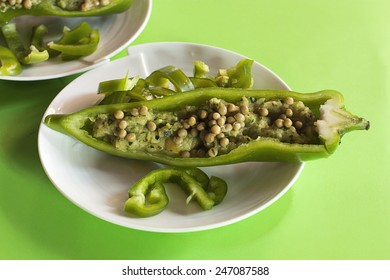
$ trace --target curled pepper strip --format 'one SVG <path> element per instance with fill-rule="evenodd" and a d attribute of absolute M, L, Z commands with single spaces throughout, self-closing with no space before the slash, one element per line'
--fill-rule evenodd
<path fill-rule="evenodd" d="M 83 22 L 78 26 L 73 29 L 65 29 L 61 38 L 57 41 L 48 43 L 48 47 L 53 50 L 60 52 L 63 60 L 72 60 L 77 59 L 83 56 L 87 56 L 91 54 L 97 50 L 98 44 L 100 40 L 100 35 L 98 30 L 94 29 L 86 22 Z"/>
<path fill-rule="evenodd" d="M 177 92 L 183 92 L 195 89 L 190 79 L 185 75 L 183 71 L 178 68 L 174 66 L 167 66 L 153 72 L 146 78 L 146 82 L 150 85 L 154 87 L 167 87 L 168 80 L 173 84 Z"/>
<path fill-rule="evenodd" d="M 46 50 L 46 46 L 44 44 L 44 36 L 48 33 L 48 29 L 45 25 L 41 24 L 40 25 L 34 26 L 32 30 L 31 40 L 31 45 L 35 46 L 39 51 L 44 51 Z"/>
<path fill-rule="evenodd" d="M 252 66 L 254 61 L 249 59 L 244 59 L 240 61 L 239 61 L 237 65 L 232 67 L 226 71 L 229 78 L 227 85 L 227 87 L 238 88 L 242 88 L 246 89 L 251 88 L 253 83 L 252 72 Z"/>
<path fill-rule="evenodd" d="M 169 200 L 167 195 L 165 191 L 164 185 L 160 182 L 155 182 L 152 184 L 147 184 L 137 183 L 129 192 L 129 198 L 125 204 L 125 211 L 136 215 L 140 217 L 148 217 L 153 216 L 158 214 L 164 210 L 168 204 Z"/>
<path fill-rule="evenodd" d="M 129 198 L 125 204 L 125 211 L 136 215 L 140 217 L 149 217 L 157 214 L 163 211 L 168 204 L 169 199 L 166 194 L 163 183 L 176 183 L 188 194 L 187 203 L 195 199 L 200 206 L 205 210 L 209 210 L 215 205 L 221 202 L 226 194 L 227 190 L 227 184 L 223 180 L 213 176 L 209 179 L 205 173 L 199 169 L 195 168 L 186 169 L 169 167 L 155 170 L 149 173 L 137 182 L 129 191 Z"/>
<path fill-rule="evenodd" d="M 247 89 L 252 87 L 253 81 L 252 72 L 251 68 L 254 60 L 243 59 L 234 66 L 226 70 L 222 68 L 216 76 L 206 76 L 209 72 L 209 66 L 203 62 L 198 60 L 194 60 L 193 77 L 188 77 L 183 71 L 176 67 L 169 65 L 152 72 L 149 76 L 144 79 L 137 77 L 129 78 L 127 74 L 124 78 L 100 82 L 97 93 L 106 95 L 99 105 L 107 104 L 124 103 L 138 101 L 144 101 L 148 100 L 147 96 L 153 99 L 174 95 L 180 92 L 190 91 L 196 89 L 221 87 L 234 88 L 240 88 Z M 117 91 L 128 90 L 127 98 L 118 98 L 110 97 L 111 94 L 115 92 L 115 95 L 125 96 Z M 137 78 L 137 84 L 130 89 L 123 86 L 125 84 Z M 174 86 L 170 89 L 170 84 Z"/>

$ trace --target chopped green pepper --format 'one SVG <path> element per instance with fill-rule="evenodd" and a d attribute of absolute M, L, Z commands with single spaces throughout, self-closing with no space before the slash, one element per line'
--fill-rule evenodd
<path fill-rule="evenodd" d="M 1 29 L 4 38 L 9 48 L 15 55 L 22 64 L 32 64 L 41 62 L 46 60 L 50 57 L 46 50 L 40 51 L 32 44 L 29 49 L 25 48 L 19 33 L 18 32 L 14 23 L 9 23 L 2 26 Z"/>
<path fill-rule="evenodd" d="M 142 180 L 135 184 L 129 191 L 129 198 L 125 204 L 125 211 L 140 217 L 148 217 L 153 216 L 158 214 L 164 210 L 168 204 L 169 200 L 167 195 L 165 191 L 164 185 L 160 182 L 156 181 L 152 183 L 146 182 Z"/>
<path fill-rule="evenodd" d="M 182 70 L 174 66 L 167 66 L 153 72 L 146 78 L 146 82 L 153 87 L 169 87 L 168 81 L 172 83 L 178 92 L 182 92 L 195 89 L 190 79 L 184 74 Z"/>
<path fill-rule="evenodd" d="M 205 210 L 209 210 L 215 205 L 221 202 L 225 196 L 227 191 L 227 185 L 225 181 L 217 177 L 212 176 L 210 180 L 205 173 L 199 169 L 195 168 L 188 169 L 176 168 L 170 168 L 168 167 L 155 170 L 147 174 L 136 183 L 132 187 L 129 191 L 129 198 L 125 204 L 125 211 L 141 217 L 149 217 L 157 214 L 164 210 L 168 204 L 169 200 L 164 187 L 163 183 L 176 183 L 185 191 L 188 196 L 186 203 L 188 204 L 191 200 L 195 199 L 200 206 Z"/>
<path fill-rule="evenodd" d="M 7 48 L 0 45 L 0 76 L 12 76 L 20 74 L 22 71 L 22 67 L 15 55 L 14 55 L 12 51 Z"/>
<path fill-rule="evenodd" d="M 0 25 L 8 22 L 13 18 L 25 15 L 38 16 L 49 16 L 72 17 L 103 16 L 116 13 L 120 13 L 128 9 L 132 4 L 132 0 L 103 0 L 93 1 L 89 0 L 77 1 L 51 0 L 23 0 L 21 3 L 14 1 L 3 2 L 0 8 Z"/>
<path fill-rule="evenodd" d="M 31 45 L 35 46 L 39 51 L 43 51 L 47 49 L 44 43 L 44 37 L 48 32 L 48 28 L 43 24 L 38 25 L 33 27 L 32 31 L 31 40 L 30 38 Z"/>
<path fill-rule="evenodd" d="M 298 162 L 328 157 L 336 150 L 343 135 L 349 131 L 369 128 L 369 122 L 352 114 L 345 110 L 343 97 L 338 91 L 326 90 L 310 94 L 281 90 L 249 90 L 217 87 L 213 88 L 197 89 L 179 94 L 149 101 L 95 106 L 67 115 L 50 115 L 45 118 L 45 123 L 51 128 L 74 137 L 84 143 L 101 151 L 122 157 L 153 161 L 173 166 L 191 167 L 210 166 L 252 161 L 277 161 Z"/>
<path fill-rule="evenodd" d="M 86 22 L 81 22 L 78 26 L 73 29 L 65 29 L 61 38 L 57 41 L 48 43 L 48 47 L 53 50 L 60 52 L 63 60 L 72 60 L 77 59 L 83 56 L 87 56 L 91 54 L 96 51 L 100 38 L 98 30 L 94 29 Z"/>
<path fill-rule="evenodd" d="M 234 66 L 227 70 L 221 69 L 215 77 L 206 75 L 209 71 L 208 65 L 203 62 L 198 60 L 194 61 L 193 77 L 189 77 L 180 69 L 174 66 L 167 66 L 159 69 L 153 72 L 145 79 L 141 79 L 138 77 L 133 77 L 129 78 L 128 75 L 121 79 L 110 80 L 101 82 L 97 93 L 106 95 L 100 104 L 110 104 L 124 102 L 129 102 L 146 100 L 173 95 L 176 93 L 184 92 L 195 89 L 213 87 L 226 87 L 243 88 L 247 89 L 252 87 L 253 80 L 251 68 L 254 60 L 243 59 Z M 127 95 L 121 91 L 128 91 Z M 135 80 L 137 83 L 133 86 Z M 126 86 L 129 83 L 131 87 Z M 114 93 L 112 97 L 110 93 Z"/>

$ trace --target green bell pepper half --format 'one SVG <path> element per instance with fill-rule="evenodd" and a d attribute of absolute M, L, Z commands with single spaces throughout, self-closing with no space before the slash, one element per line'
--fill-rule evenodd
<path fill-rule="evenodd" d="M 106 5 L 102 5 L 85 10 L 77 9 L 79 10 L 62 8 L 58 4 L 59 0 L 41 0 L 27 4 L 28 3 L 23 3 L 19 7 L 7 6 L 0 8 L 0 26 L 14 18 L 25 15 L 36 16 L 48 16 L 71 17 L 79 17 L 100 16 L 107 15 L 124 12 L 131 7 L 133 0 L 112 0 Z"/>
<path fill-rule="evenodd" d="M 221 202 L 225 197 L 227 190 L 227 185 L 225 181 L 217 177 L 213 176 L 209 179 L 207 175 L 201 170 L 197 168 L 191 168 L 187 169 L 181 168 L 165 167 L 150 172 L 133 185 L 128 192 L 129 197 L 125 204 L 125 211 L 140 217 L 149 217 L 160 213 L 167 207 L 169 200 L 164 187 L 164 183 L 174 183 L 180 186 L 188 196 L 186 202 L 187 204 L 194 200 L 200 205 L 203 210 L 209 210 L 215 205 Z"/>
<path fill-rule="evenodd" d="M 186 167 L 212 166 L 253 161 L 272 161 L 299 162 L 329 157 L 339 145 L 341 137 L 347 132 L 354 130 L 369 129 L 369 122 L 348 112 L 345 108 L 342 94 L 333 90 L 326 90 L 313 93 L 301 93 L 283 90 L 251 90 L 231 88 L 211 88 L 197 89 L 167 97 L 148 101 L 94 106 L 69 115 L 54 114 L 46 116 L 44 121 L 50 128 L 71 136 L 96 149 L 113 155 L 128 158 L 153 161 L 173 166 Z M 243 97 L 270 100 L 292 97 L 297 101 L 302 101 L 318 117 L 319 127 L 319 144 L 305 144 L 287 143 L 271 138 L 261 137 L 240 145 L 226 154 L 218 155 L 214 157 L 182 157 L 162 151 L 147 152 L 143 150 L 130 150 L 126 152 L 116 148 L 110 143 L 92 137 L 88 127 L 89 119 L 101 114 L 113 114 L 119 110 L 127 112 L 131 109 L 146 106 L 150 109 L 162 112 L 175 112 L 181 110 L 187 106 L 199 106 L 213 98 L 218 98 L 230 102 L 239 102 Z"/>

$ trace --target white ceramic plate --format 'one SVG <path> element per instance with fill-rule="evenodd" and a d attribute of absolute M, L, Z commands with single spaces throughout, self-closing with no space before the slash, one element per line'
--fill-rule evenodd
<path fill-rule="evenodd" d="M 62 33 L 63 26 L 67 26 L 73 28 L 83 21 L 87 22 L 94 28 L 99 30 L 100 34 L 100 39 L 99 46 L 96 52 L 89 56 L 78 60 L 66 62 L 61 61 L 60 57 L 54 58 L 44 62 L 30 66 L 23 66 L 23 72 L 17 76 L 0 76 L 0 79 L 7 80 L 23 81 L 44 80 L 66 76 L 86 71 L 109 62 L 110 57 L 120 52 L 138 37 L 145 27 L 150 17 L 152 5 L 152 0 L 133 0 L 132 6 L 124 13 L 100 17 L 71 18 L 51 17 L 40 17 L 26 16 L 15 19 L 15 23 L 20 31 L 23 38 L 29 38 L 31 31 L 31 27 L 40 24 L 44 24 L 48 27 L 49 33 L 47 36 L 48 41 L 59 39 Z M 4 43 L 0 37 L 0 44 L 4 45 Z"/>
<path fill-rule="evenodd" d="M 177 186 L 171 185 L 166 188 L 171 201 L 166 210 L 156 216 L 148 218 L 132 218 L 122 210 L 128 196 L 127 191 L 135 182 L 150 171 L 161 166 L 154 163 L 118 158 L 95 150 L 67 136 L 50 129 L 42 123 L 40 128 L 38 145 L 41 161 L 48 176 L 57 188 L 71 201 L 93 215 L 116 224 L 135 229 L 160 232 L 183 232 L 203 230 L 227 225 L 255 214 L 274 202 L 288 190 L 300 174 L 304 164 L 278 163 L 246 163 L 217 167 L 202 168 L 210 175 L 220 176 L 228 182 L 229 189 L 226 197 L 221 204 L 208 211 L 202 211 L 196 203 L 185 204 L 185 195 Z M 167 65 L 175 65 L 191 76 L 193 60 L 202 60 L 210 66 L 212 73 L 216 72 L 218 68 L 225 68 L 235 65 L 243 56 L 220 48 L 186 43 L 152 43 L 128 48 L 128 57 L 119 59 L 81 75 L 60 92 L 50 105 L 45 114 L 70 113 L 95 104 L 99 99 L 96 93 L 98 83 L 105 80 L 123 78 L 128 71 L 130 76 L 139 75 L 145 77 L 154 70 Z M 253 63 L 253 73 L 256 88 L 288 89 L 287 85 L 273 73 L 259 63 Z"/>

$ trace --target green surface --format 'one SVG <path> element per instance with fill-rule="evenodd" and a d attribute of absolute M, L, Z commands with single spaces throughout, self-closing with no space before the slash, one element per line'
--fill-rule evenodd
<path fill-rule="evenodd" d="M 76 76 L 38 82 L 20 82 L 0 81 L 0 259 L 390 259 L 390 154 L 388 120 L 390 116 L 389 103 L 390 75 L 390 21 L 388 15 L 390 4 L 385 0 L 321 0 L 317 1 L 215 0 L 162 0 L 154 1 L 151 19 L 145 30 L 133 44 L 161 41 L 184 41 L 214 45 L 235 51 L 261 62 L 275 72 L 296 91 L 310 92 L 330 88 L 339 90 L 344 94 L 349 110 L 371 120 L 371 129 L 367 132 L 354 132 L 343 137 L 342 145 L 331 158 L 307 163 L 300 177 L 291 189 L 279 200 L 261 213 L 229 226 L 201 232 L 172 234 L 143 232 L 118 226 L 96 218 L 77 207 L 60 194 L 48 179 L 41 166 L 37 149 L 37 130 L 44 111 L 56 94 Z M 126 55 L 124 51 L 115 58 Z"/>

